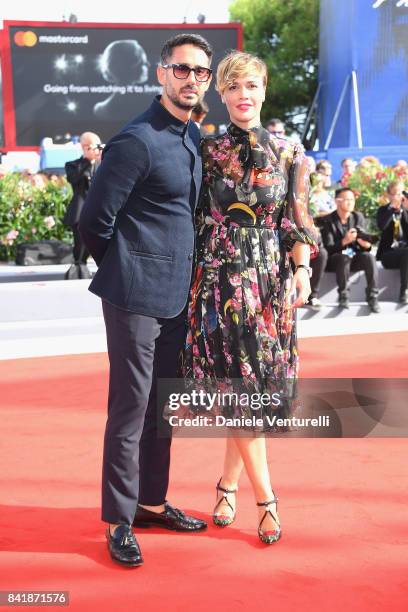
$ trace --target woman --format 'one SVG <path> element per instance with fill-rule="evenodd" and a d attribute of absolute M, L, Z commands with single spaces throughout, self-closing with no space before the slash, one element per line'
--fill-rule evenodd
<path fill-rule="evenodd" d="M 186 380 L 197 386 L 213 383 L 227 391 L 244 389 L 250 393 L 280 391 L 284 410 L 290 406 L 298 360 L 293 309 L 306 302 L 310 292 L 309 275 L 310 247 L 315 245 L 312 220 L 307 211 L 308 197 L 308 165 L 301 147 L 271 136 L 260 124 L 260 112 L 265 96 L 267 73 L 265 64 L 255 56 L 237 51 L 222 59 L 217 71 L 217 88 L 232 120 L 226 134 L 203 142 L 204 179 L 196 265 L 189 310 L 189 325 L 183 371 Z M 241 471 L 245 467 L 253 487 L 259 514 L 258 534 L 262 542 L 269 544 L 279 539 L 281 533 L 277 509 L 277 499 L 272 491 L 267 463 L 265 439 L 257 433 L 234 429 L 227 443 L 223 474 L 217 485 L 217 499 L 213 519 L 217 526 L 231 525 L 235 517 L 235 495 Z M 255 412 L 267 429 L 267 416 L 273 414 L 273 405 L 256 411 L 238 402 L 231 406 L 218 406 L 218 412 L 230 416 L 250 416 Z M 289 250 L 295 267 L 293 278 Z"/>
<path fill-rule="evenodd" d="M 312 187 L 309 200 L 310 208 L 314 216 L 323 216 L 332 212 L 337 208 L 333 196 L 333 194 L 324 187 L 325 179 L 322 175 L 316 173 L 311 176 L 311 181 Z"/>
<path fill-rule="evenodd" d="M 327 189 L 333 189 L 332 182 L 332 166 L 328 160 L 322 160 L 317 163 L 316 168 L 316 172 L 322 176 L 324 180 L 324 187 Z"/>

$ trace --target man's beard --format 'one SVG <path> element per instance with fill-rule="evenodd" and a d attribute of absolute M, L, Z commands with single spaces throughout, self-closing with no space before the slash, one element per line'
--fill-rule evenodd
<path fill-rule="evenodd" d="M 192 110 L 200 100 L 198 93 L 192 91 L 197 97 L 196 101 L 190 100 L 192 101 L 181 102 L 177 95 L 173 89 L 165 90 L 170 101 L 179 109 L 188 111 Z M 180 90 L 179 96 L 181 92 Z"/>

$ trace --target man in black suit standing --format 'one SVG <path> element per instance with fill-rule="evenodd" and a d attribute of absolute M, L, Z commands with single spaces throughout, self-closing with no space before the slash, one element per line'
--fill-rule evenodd
<path fill-rule="evenodd" d="M 63 221 L 65 225 L 71 227 L 73 233 L 74 243 L 73 249 L 74 263 L 68 270 L 65 276 L 66 280 L 82 278 L 90 278 L 91 275 L 87 267 L 87 260 L 89 256 L 89 252 L 84 243 L 78 229 L 79 220 L 82 210 L 89 188 L 92 179 L 100 162 L 102 146 L 98 135 L 91 132 L 84 132 L 80 137 L 80 142 L 83 152 L 82 156 L 76 160 L 70 161 L 65 164 L 65 170 L 68 182 L 71 184 L 73 191 L 73 197 L 67 208 Z"/>
<path fill-rule="evenodd" d="M 349 281 L 350 271 L 364 270 L 367 282 L 366 297 L 371 312 L 378 313 L 380 309 L 378 301 L 378 272 L 375 257 L 370 252 L 371 248 L 370 235 L 365 233 L 366 221 L 362 213 L 354 211 L 355 205 L 355 196 L 351 189 L 345 187 L 335 190 L 335 200 L 337 209 L 325 217 L 321 232 L 324 246 L 328 253 L 327 271 L 335 272 L 338 287 L 340 308 L 349 308 Z"/>
<path fill-rule="evenodd" d="M 131 527 L 152 525 L 182 531 L 198 531 L 206 528 L 205 522 L 186 515 L 166 501 L 169 472 L 171 435 L 159 437 L 158 426 L 165 421 L 160 414 L 163 407 L 157 405 L 157 380 L 176 378 L 178 358 L 185 340 L 187 303 L 192 269 L 194 245 L 194 214 L 200 190 L 202 174 L 198 129 L 190 119 L 192 109 L 206 92 L 210 84 L 212 51 L 206 40 L 198 35 L 180 34 L 167 41 L 162 51 L 157 76 L 163 90 L 147 111 L 132 121 L 106 145 L 100 167 L 92 183 L 80 221 L 80 231 L 99 268 L 89 289 L 101 297 L 106 327 L 110 370 L 108 409 L 104 448 L 102 484 L 102 519 L 110 524 L 106 534 L 111 557 L 120 563 L 135 567 L 144 561 Z"/>

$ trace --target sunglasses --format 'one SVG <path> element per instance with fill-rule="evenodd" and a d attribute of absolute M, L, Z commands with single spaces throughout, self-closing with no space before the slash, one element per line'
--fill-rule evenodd
<path fill-rule="evenodd" d="M 166 69 L 172 68 L 174 77 L 178 79 L 187 79 L 189 76 L 191 71 L 194 72 L 195 78 L 198 82 L 204 82 L 208 81 L 212 73 L 211 69 L 199 66 L 192 68 L 185 64 L 172 64 L 168 65 L 162 65 L 163 68 Z"/>

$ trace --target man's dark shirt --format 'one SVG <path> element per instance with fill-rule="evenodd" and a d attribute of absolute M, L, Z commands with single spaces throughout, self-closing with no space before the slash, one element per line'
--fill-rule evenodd
<path fill-rule="evenodd" d="M 366 229 L 366 221 L 361 212 L 352 211 L 348 219 L 346 225 L 342 223 L 336 210 L 324 217 L 324 221 L 322 225 L 321 231 L 323 243 L 329 255 L 340 253 L 346 248 L 342 244 L 342 240 L 349 229 L 356 228 L 357 226 L 364 230 Z M 364 251 L 366 252 L 370 249 L 365 249 L 355 241 L 347 246 L 351 247 L 355 252 Z"/>

